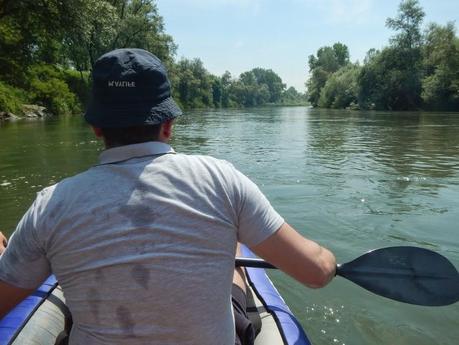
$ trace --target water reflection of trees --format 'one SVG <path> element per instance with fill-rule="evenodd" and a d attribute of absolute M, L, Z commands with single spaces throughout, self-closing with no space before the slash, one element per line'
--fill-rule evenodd
<path fill-rule="evenodd" d="M 458 150 L 459 144 L 459 118 L 450 115 L 427 113 L 416 113 L 407 112 L 403 113 L 377 113 L 373 114 L 374 123 L 371 129 L 362 131 L 362 137 L 368 144 L 368 148 L 373 154 L 374 161 L 384 166 L 387 174 L 398 177 L 399 181 L 406 182 L 413 178 L 420 180 L 429 180 L 449 178 L 457 175 L 459 154 Z M 431 183 L 429 187 L 435 187 L 436 183 Z"/>
<path fill-rule="evenodd" d="M 309 113 L 309 124 L 307 134 L 306 132 L 308 143 L 307 150 L 311 150 L 310 154 L 313 154 L 315 159 L 319 162 L 332 167 L 335 165 L 339 169 L 339 162 L 346 161 L 347 151 L 347 144 L 349 141 L 349 136 L 353 133 L 349 132 L 355 127 L 350 125 L 356 120 L 351 116 L 347 116 L 352 113 L 342 110 L 320 109 L 311 109 Z"/>
<path fill-rule="evenodd" d="M 308 142 L 308 148 L 317 162 L 332 170 L 355 168 L 364 168 L 370 172 L 376 170 L 400 182 L 398 187 L 403 187 L 411 178 L 429 180 L 448 178 L 457 176 L 459 164 L 459 118 L 453 114 L 414 113 L 408 112 L 400 113 L 378 112 L 358 112 L 319 110 L 312 110 L 309 115 Z"/>

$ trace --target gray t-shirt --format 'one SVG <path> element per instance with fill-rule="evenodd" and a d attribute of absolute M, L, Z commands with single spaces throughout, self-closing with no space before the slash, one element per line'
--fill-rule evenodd
<path fill-rule="evenodd" d="M 234 344 L 234 324 L 230 298 L 236 241 L 251 246 L 258 244 L 276 231 L 285 222 L 272 207 L 254 183 L 227 162 L 204 156 L 176 154 L 169 145 L 157 141 L 108 149 L 101 154 L 99 165 L 41 191 L 32 205 L 20 222 L 5 252 L 0 258 L 0 280 L 22 288 L 35 288 L 51 273 L 55 274 L 62 287 L 74 321 L 70 344 L 200 344 Z"/>

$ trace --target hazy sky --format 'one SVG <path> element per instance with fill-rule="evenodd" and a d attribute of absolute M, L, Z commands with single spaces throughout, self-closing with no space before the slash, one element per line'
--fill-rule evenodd
<path fill-rule="evenodd" d="M 277 73 L 288 86 L 293 86 L 300 91 L 305 91 L 304 84 L 308 74 L 307 60 L 309 55 L 316 53 L 319 48 L 339 41 L 347 45 L 350 51 L 351 61 L 362 60 L 370 48 L 380 48 L 388 44 L 388 39 L 394 33 L 385 27 L 386 18 L 395 16 L 400 0 L 157 0 L 160 15 L 164 18 L 166 32 L 171 35 L 178 46 L 177 57 L 200 58 L 209 72 L 221 76 L 227 69 L 236 78 L 240 73 L 256 67 L 270 68 Z M 459 0 L 421 0 L 420 3 L 426 13 L 424 28 L 428 22 L 435 22 L 443 25 L 452 20 L 459 26 Z"/>

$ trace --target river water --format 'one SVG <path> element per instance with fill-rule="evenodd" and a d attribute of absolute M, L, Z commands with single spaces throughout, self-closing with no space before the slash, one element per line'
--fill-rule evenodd
<path fill-rule="evenodd" d="M 278 211 L 300 232 L 334 251 L 339 262 L 346 262 L 371 249 L 397 245 L 414 245 L 434 250 L 446 256 L 459 268 L 459 113 L 364 112 L 317 110 L 304 107 L 280 107 L 242 110 L 194 111 L 181 118 L 175 128 L 173 146 L 178 152 L 208 154 L 230 161 L 258 184 Z M 377 296 L 341 278 L 336 278 L 328 287 L 318 290 L 307 289 L 277 270 L 269 273 L 276 286 L 300 321 L 314 344 L 364 345 L 370 344 L 427 345 L 455 345 L 459 343 L 459 304 L 437 308 L 407 305 Z M 29 121 L 1 124 L 0 131 L 0 228 L 10 234 L 38 190 L 93 165 L 102 147 L 80 117 L 63 117 L 44 121 Z"/>

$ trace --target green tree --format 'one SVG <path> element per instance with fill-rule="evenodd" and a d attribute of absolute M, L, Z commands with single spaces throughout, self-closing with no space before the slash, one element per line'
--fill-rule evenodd
<path fill-rule="evenodd" d="M 75 9 L 78 9 L 79 13 L 72 11 L 69 16 L 78 16 L 79 20 L 78 24 L 69 29 L 63 43 L 71 64 L 79 71 L 91 70 L 91 67 L 99 56 L 110 50 L 111 44 L 116 36 L 116 28 L 114 23 L 118 23 L 119 19 L 117 15 L 116 9 L 109 1 L 87 0 L 78 3 Z"/>
<path fill-rule="evenodd" d="M 255 78 L 257 84 L 261 86 L 264 85 L 266 86 L 269 92 L 269 97 L 268 102 L 273 103 L 278 103 L 281 99 L 282 93 L 286 86 L 282 81 L 282 79 L 274 72 L 270 69 L 255 68 L 251 71 Z"/>
<path fill-rule="evenodd" d="M 22 104 L 27 99 L 22 90 L 12 87 L 0 81 L 0 111 L 9 112 L 15 114 L 19 114 L 21 111 Z"/>
<path fill-rule="evenodd" d="M 31 64 L 42 62 L 52 64 L 62 62 L 62 55 L 60 54 L 61 44 L 66 28 L 73 24 L 64 17 L 69 7 L 67 2 L 55 0 L 44 0 L 40 1 L 24 0 L 20 1 L 8 0 L 0 0 L 0 78 L 15 86 L 24 87 L 27 79 L 27 69 Z"/>
<path fill-rule="evenodd" d="M 380 52 L 372 52 L 372 56 L 366 59 L 367 63 L 362 68 L 358 77 L 359 93 L 359 106 L 363 109 L 403 110 L 413 109 L 419 101 L 415 103 L 411 102 L 413 95 L 413 89 L 410 85 L 411 78 L 406 70 L 407 66 L 403 59 L 404 55 L 399 49 L 392 47 L 386 47 Z M 415 97 L 419 98 L 419 94 L 415 93 Z"/>
<path fill-rule="evenodd" d="M 162 17 L 159 15 L 156 2 L 148 0 L 107 0 L 103 1 L 97 0 L 70 0 L 79 2 L 78 13 L 79 21 L 68 33 L 64 42 L 73 63 L 78 70 L 89 70 L 99 56 L 108 51 L 118 48 L 134 47 L 149 50 L 159 57 L 166 65 L 171 66 L 176 49 L 172 37 L 164 33 L 164 25 Z"/>
<path fill-rule="evenodd" d="M 183 107 L 188 108 L 199 108 L 212 107 L 214 106 L 213 95 L 213 76 L 205 69 L 201 60 L 197 59 L 190 60 L 182 58 L 177 64 L 174 70 L 178 79 L 175 88 L 175 94 Z"/>
<path fill-rule="evenodd" d="M 221 80 L 222 95 L 221 99 L 221 103 L 222 107 L 228 108 L 226 107 L 236 106 L 237 104 L 232 103 L 231 98 L 230 92 L 233 81 L 232 77 L 230 73 L 231 72 L 226 71 L 222 76 L 220 80 Z"/>
<path fill-rule="evenodd" d="M 459 39 L 455 34 L 455 27 L 453 23 L 449 23 L 445 26 L 441 26 L 436 24 L 431 24 L 427 30 L 425 37 L 425 43 L 423 47 L 423 58 L 425 75 L 422 81 L 422 96 L 425 107 L 430 109 L 447 110 L 459 110 Z"/>
<path fill-rule="evenodd" d="M 317 52 L 317 57 L 313 55 L 309 56 L 308 62 L 310 74 L 311 75 L 306 84 L 308 92 L 308 100 L 314 107 L 318 106 L 321 92 L 327 81 L 330 76 L 339 69 L 349 64 L 349 52 L 347 46 L 339 42 L 330 47 L 329 46 L 321 47 Z"/>
<path fill-rule="evenodd" d="M 46 64 L 37 64 L 30 68 L 30 73 L 29 88 L 28 86 L 30 100 L 35 103 L 45 106 L 51 113 L 56 115 L 61 114 L 71 114 L 81 110 L 80 105 L 75 94 L 71 92 L 67 84 L 64 80 L 63 71 L 60 69 L 54 66 Z"/>
<path fill-rule="evenodd" d="M 422 42 L 421 25 L 424 18 L 425 14 L 418 0 L 402 0 L 399 6 L 398 13 L 395 18 L 388 18 L 386 21 L 386 26 L 398 32 L 391 40 L 392 44 L 400 48 L 409 50 L 411 49 L 420 48 Z"/>
<path fill-rule="evenodd" d="M 342 67 L 345 66 L 350 63 L 349 58 L 349 51 L 347 46 L 339 42 L 338 42 L 333 45 L 333 49 L 336 59 L 338 66 Z"/>
<path fill-rule="evenodd" d="M 282 93 L 282 99 L 281 103 L 287 105 L 303 105 L 307 103 L 307 99 L 304 93 L 299 93 L 294 87 L 290 87 Z"/>
<path fill-rule="evenodd" d="M 358 78 L 360 71 L 359 65 L 349 64 L 347 66 L 343 67 L 331 75 L 324 86 L 321 91 L 319 102 L 319 106 L 325 108 L 342 108 L 355 107 L 358 102 Z"/>
<path fill-rule="evenodd" d="M 394 110 L 407 110 L 418 109 L 421 104 L 422 59 L 421 50 L 422 39 L 420 26 L 424 17 L 424 13 L 417 0 L 405 0 L 400 3 L 398 15 L 394 18 L 388 18 L 386 22 L 387 26 L 398 32 L 391 39 L 391 45 L 380 52 L 372 50 L 366 59 L 366 63 L 359 76 L 359 103 L 362 108 L 372 108 Z"/>
<path fill-rule="evenodd" d="M 222 79 L 216 76 L 211 75 L 212 82 L 212 93 L 213 105 L 216 109 L 222 107 L 222 100 L 223 92 L 222 83 Z"/>
<path fill-rule="evenodd" d="M 285 88 L 285 85 L 280 77 L 276 73 L 269 69 L 255 68 L 252 70 L 242 73 L 237 80 L 230 83 L 229 94 L 230 105 L 234 106 L 238 105 L 246 107 L 251 107 L 264 105 L 268 103 L 280 103 L 282 98 L 282 94 Z"/>
<path fill-rule="evenodd" d="M 266 85 L 257 83 L 256 77 L 252 70 L 241 74 L 238 80 L 232 83 L 230 90 L 230 96 L 233 104 L 239 104 L 245 107 L 252 107 L 262 105 L 268 102 L 270 96 L 268 87 Z"/>

